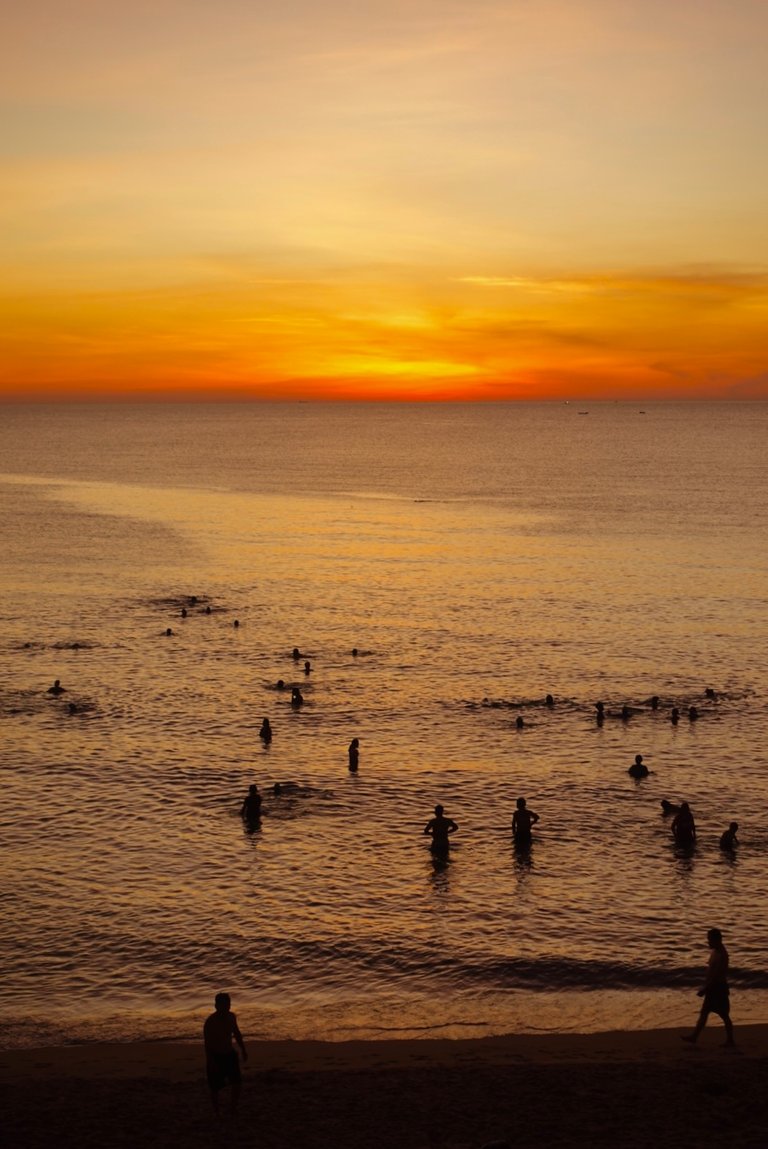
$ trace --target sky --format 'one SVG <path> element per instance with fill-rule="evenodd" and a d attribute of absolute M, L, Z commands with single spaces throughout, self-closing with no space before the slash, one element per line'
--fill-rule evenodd
<path fill-rule="evenodd" d="M 5 10 L 0 66 L 0 398 L 373 399 L 768 398 L 768 2 L 762 0 L 204 0 L 26 0 Z"/>

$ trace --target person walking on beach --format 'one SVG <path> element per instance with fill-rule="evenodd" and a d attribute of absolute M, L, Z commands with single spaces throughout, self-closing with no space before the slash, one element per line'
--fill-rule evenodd
<path fill-rule="evenodd" d="M 244 1063 L 249 1058 L 235 1015 L 230 1009 L 231 1001 L 229 993 L 219 992 L 215 998 L 215 1010 L 204 1023 L 203 1033 L 206 1059 L 206 1073 L 214 1112 L 219 1115 L 219 1092 L 227 1084 L 231 1084 L 231 1111 L 236 1112 L 241 1086 L 241 1070 L 237 1051 L 232 1046 L 232 1038 L 238 1044 Z"/>
<path fill-rule="evenodd" d="M 527 808 L 526 799 L 520 796 L 517 801 L 512 821 L 512 831 L 516 846 L 527 849 L 532 843 L 532 827 L 540 820 L 539 815 Z"/>
<path fill-rule="evenodd" d="M 730 1017 L 729 989 L 728 982 L 729 956 L 722 940 L 722 934 L 719 928 L 711 928 L 706 936 L 710 951 L 704 987 L 697 994 L 704 999 L 694 1031 L 689 1035 L 683 1036 L 683 1040 L 694 1044 L 703 1029 L 710 1013 L 716 1013 L 724 1022 L 726 1033 L 726 1045 L 731 1047 L 735 1045 L 733 1027 Z"/>
<path fill-rule="evenodd" d="M 437 805 L 434 809 L 435 816 L 429 820 L 424 829 L 423 834 L 432 836 L 431 850 L 438 854 L 447 854 L 449 850 L 449 836 L 458 830 L 458 825 L 451 819 L 444 815 L 444 809 L 442 805 Z"/>

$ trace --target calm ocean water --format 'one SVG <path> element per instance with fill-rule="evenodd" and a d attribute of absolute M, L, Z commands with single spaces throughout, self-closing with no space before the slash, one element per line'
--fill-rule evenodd
<path fill-rule="evenodd" d="M 766 479 L 767 404 L 473 404 L 469 405 L 95 405 L 4 407 L 0 424 L 0 519 L 3 547 L 0 635 L 2 980 L 0 1011 L 7 1046 L 99 1038 L 194 1037 L 217 989 L 229 989 L 246 1035 L 334 1038 L 642 1028 L 693 1021 L 709 925 L 720 925 L 732 953 L 734 1021 L 768 1021 L 766 862 L 768 858 Z M 438 801 L 460 825 L 447 866 L 434 863 L 421 830 Z M 690 801 L 700 832 L 695 852 L 675 849 L 661 800 Z M 514 851 L 509 824 L 519 794 L 541 815 L 529 856 Z M 239 805 L 253 781 L 265 795 L 261 828 L 243 826 Z M 719 851 L 718 836 L 732 819 L 742 826 L 734 856 Z M 653 772 L 637 783 L 626 772 L 638 752 Z M 295 710 L 276 680 L 300 686 L 306 703 Z M 347 769 L 347 744 L 360 738 L 360 773 Z M 257 734 L 266 715 L 275 734 L 267 748 Z M 602 727 L 594 719 L 598 699 L 609 713 Z M 46 693 L 58 677 L 67 693 Z"/>

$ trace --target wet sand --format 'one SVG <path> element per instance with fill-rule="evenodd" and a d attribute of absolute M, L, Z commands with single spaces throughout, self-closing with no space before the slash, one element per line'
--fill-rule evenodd
<path fill-rule="evenodd" d="M 682 1030 L 584 1035 L 513 1036 L 481 1039 L 325 1043 L 250 1041 L 239 1115 L 214 1119 L 205 1086 L 201 1045 L 176 1043 L 101 1044 L 0 1052 L 0 1094 L 5 1144 L 19 1147 L 57 1146 L 258 1146 L 270 1149 L 478 1149 L 496 1140 L 516 1147 L 657 1146 L 700 1146 L 712 1141 L 753 1149 L 768 1147 L 768 1099 L 764 1087 L 768 1058 L 768 1025 L 737 1029 L 738 1050 L 722 1049 L 723 1027 L 711 1023 L 695 1048 L 681 1042 Z"/>

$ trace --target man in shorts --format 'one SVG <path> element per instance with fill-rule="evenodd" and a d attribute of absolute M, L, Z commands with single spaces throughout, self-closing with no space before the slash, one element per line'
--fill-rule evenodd
<path fill-rule="evenodd" d="M 704 999 L 696 1025 L 692 1034 L 684 1036 L 683 1040 L 695 1043 L 707 1020 L 710 1013 L 714 1013 L 721 1017 L 725 1026 L 727 1039 L 725 1045 L 734 1046 L 733 1026 L 730 1017 L 728 974 L 729 960 L 728 953 L 723 943 L 721 931 L 715 927 L 708 931 L 707 937 L 710 953 L 704 987 L 697 994 Z"/>
<path fill-rule="evenodd" d="M 206 1071 L 214 1112 L 219 1115 L 219 1091 L 229 1083 L 231 1086 L 231 1110 L 235 1113 L 239 1098 L 241 1082 L 240 1062 L 237 1051 L 232 1046 L 232 1038 L 236 1042 L 242 1054 L 243 1060 L 247 1062 L 247 1053 L 235 1015 L 230 1009 L 231 1000 L 229 994 L 221 992 L 215 996 L 215 1011 L 205 1021 L 203 1033 L 206 1057 Z"/>

